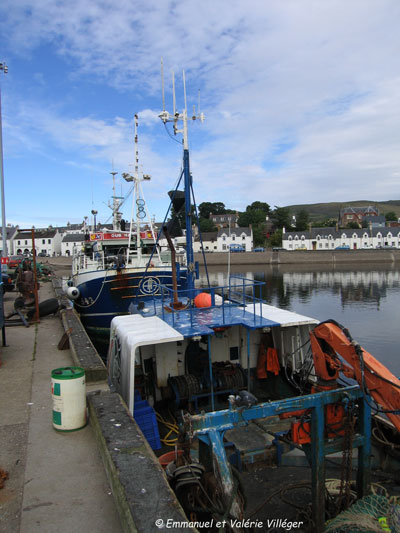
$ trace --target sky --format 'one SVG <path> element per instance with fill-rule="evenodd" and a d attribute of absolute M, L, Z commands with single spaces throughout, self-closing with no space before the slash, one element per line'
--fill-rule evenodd
<path fill-rule="evenodd" d="M 107 204 L 112 194 L 111 171 L 115 170 L 117 195 L 126 196 L 129 188 L 120 175 L 134 172 L 134 113 L 139 115 L 138 144 L 141 171 L 153 178 L 142 187 L 150 216 L 162 221 L 169 204 L 167 192 L 174 187 L 180 174 L 182 150 L 180 135 L 174 138 L 170 124 L 165 127 L 157 115 L 162 111 L 160 61 L 163 57 L 166 109 L 172 113 L 172 71 L 175 75 L 177 110 L 184 110 L 182 74 L 185 70 L 188 110 L 191 115 L 194 106 L 205 114 L 205 122 L 191 121 L 189 125 L 190 159 L 197 205 L 203 202 L 223 202 L 227 208 L 242 211 L 254 201 L 264 201 L 272 207 L 304 203 L 361 200 L 381 201 L 400 198 L 400 2 L 396 0 L 160 0 L 3 0 L 0 4 L 0 61 L 8 65 L 9 73 L 0 72 L 6 222 L 23 227 L 43 227 L 82 222 L 85 216 L 92 222 L 91 209 L 98 210 L 97 221 L 107 222 L 112 212 Z M 130 198 L 123 205 L 124 218 L 130 219 L 132 203 Z"/>

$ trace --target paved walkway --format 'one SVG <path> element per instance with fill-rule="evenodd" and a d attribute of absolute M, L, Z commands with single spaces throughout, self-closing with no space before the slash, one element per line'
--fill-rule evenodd
<path fill-rule="evenodd" d="M 93 532 L 119 533 L 122 529 L 91 426 L 69 433 L 61 433 L 53 430 L 52 422 L 51 369 L 73 365 L 69 350 L 59 351 L 57 346 L 63 332 L 59 316 L 43 317 L 39 325 L 12 327 L 6 327 L 7 347 L 1 348 L 0 385 L 0 468 L 8 472 L 9 476 L 0 492 L 0 532 L 14 533 Z M 42 283 L 39 296 L 40 301 L 54 297 L 52 283 Z M 5 314 L 12 308 L 16 293 L 5 293 Z"/>

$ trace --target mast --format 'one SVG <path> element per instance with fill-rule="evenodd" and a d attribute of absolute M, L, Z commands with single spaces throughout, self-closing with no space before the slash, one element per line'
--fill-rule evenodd
<path fill-rule="evenodd" d="M 142 259 L 141 236 L 141 227 L 144 222 L 145 217 L 147 217 L 147 222 L 149 226 L 154 242 L 156 242 L 156 239 L 153 226 L 148 212 L 141 185 L 141 181 L 150 181 L 151 176 L 147 174 L 140 175 L 139 166 L 138 133 L 138 114 L 134 114 L 134 131 L 135 157 L 134 176 L 127 173 L 123 173 L 122 176 L 127 182 L 134 182 L 134 192 L 132 202 L 132 209 L 129 234 L 127 257 L 127 265 L 129 262 L 129 258 L 132 238 L 132 234 L 136 233 L 136 255 L 138 260 Z M 161 257 L 157 248 L 157 255 L 161 264 Z"/>
<path fill-rule="evenodd" d="M 189 294 L 191 298 L 193 294 L 195 270 L 194 265 L 192 222 L 192 207 L 191 200 L 192 178 L 190 171 L 190 162 L 188 140 L 188 123 L 187 106 L 186 89 L 185 72 L 183 72 L 184 108 L 181 114 L 175 108 L 176 103 L 174 74 L 172 72 L 173 86 L 173 105 L 174 111 L 172 115 L 165 109 L 164 86 L 164 80 L 162 79 L 163 112 L 158 115 L 165 125 L 168 122 L 173 122 L 173 129 L 175 135 L 182 133 L 183 157 L 183 172 L 184 182 L 185 204 L 186 240 L 186 245 L 187 267 L 188 272 L 187 277 Z M 194 108 L 193 116 L 189 119 L 194 120 L 199 119 L 202 123 L 204 120 L 204 113 L 196 114 Z M 182 129 L 178 129 L 178 122 L 182 120 Z M 162 70 L 162 78 L 163 76 L 163 68 Z"/>
<path fill-rule="evenodd" d="M 118 173 L 113 170 L 113 171 L 109 173 L 113 176 L 113 189 L 112 204 L 108 203 L 108 207 L 112 210 L 113 216 L 113 231 L 121 231 L 121 213 L 119 210 L 122 197 L 116 196 L 115 181 L 115 177 Z"/>

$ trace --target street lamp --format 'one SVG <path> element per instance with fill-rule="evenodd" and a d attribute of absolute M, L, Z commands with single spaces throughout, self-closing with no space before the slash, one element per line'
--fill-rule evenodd
<path fill-rule="evenodd" d="M 2 255 L 4 258 L 8 256 L 7 243 L 7 230 L 6 226 L 5 205 L 4 179 L 3 154 L 2 131 L 2 123 L 1 100 L 1 82 L 0 85 L 0 172 L 1 194 L 2 216 L 2 236 L 3 244 Z M 6 75 L 8 72 L 8 66 L 4 63 L 0 63 L 0 71 L 3 71 Z"/>
<path fill-rule="evenodd" d="M 94 232 L 96 232 L 96 216 L 98 213 L 98 211 L 93 209 L 91 212 L 94 218 Z"/>

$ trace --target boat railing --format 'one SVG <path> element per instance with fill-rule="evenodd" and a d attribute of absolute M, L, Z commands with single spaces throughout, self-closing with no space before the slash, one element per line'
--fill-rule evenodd
<path fill-rule="evenodd" d="M 193 289 L 179 290 L 177 296 L 170 286 L 159 284 L 159 290 L 152 300 L 154 315 L 161 306 L 161 314 L 164 320 L 167 314 L 172 317 L 172 322 L 173 326 L 178 317 L 179 313 L 183 311 L 189 312 L 191 325 L 197 316 L 207 310 L 218 309 L 221 315 L 222 325 L 225 323 L 226 314 L 228 309 L 237 308 L 242 308 L 244 312 L 252 312 L 255 322 L 257 317 L 262 317 L 262 305 L 264 301 L 262 297 L 262 288 L 265 282 L 249 279 L 238 275 L 234 275 L 230 277 L 227 285 Z M 205 306 L 196 305 L 196 297 L 201 293 L 209 294 L 211 298 L 208 301 Z"/>
<path fill-rule="evenodd" d="M 104 270 L 108 269 L 134 267 L 145 268 L 149 266 L 152 267 L 164 266 L 165 262 L 159 260 L 157 256 L 152 256 L 149 254 L 144 254 L 139 258 L 135 255 L 129 255 L 129 263 L 126 263 L 126 256 L 122 254 L 118 255 L 107 255 L 102 251 L 98 251 L 88 255 L 82 252 L 73 256 L 73 271 L 76 273 L 84 271 Z"/>

